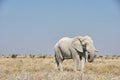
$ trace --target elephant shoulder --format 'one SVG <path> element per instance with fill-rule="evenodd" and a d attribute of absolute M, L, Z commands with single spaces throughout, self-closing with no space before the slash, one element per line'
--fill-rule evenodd
<path fill-rule="evenodd" d="M 70 41 L 70 38 L 68 37 L 64 37 L 62 38 L 58 41 L 58 45 L 59 44 L 65 43 Z"/>
<path fill-rule="evenodd" d="M 71 39 L 68 37 L 64 37 L 59 40 L 60 41 L 65 41 Z"/>
<path fill-rule="evenodd" d="M 66 41 L 67 37 L 64 37 L 62 38 L 58 41 L 56 43 L 54 47 L 55 48 L 59 46 L 59 45 L 65 41 Z"/>

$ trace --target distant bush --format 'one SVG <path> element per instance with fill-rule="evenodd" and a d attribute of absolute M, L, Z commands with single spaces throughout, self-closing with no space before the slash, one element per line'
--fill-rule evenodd
<path fill-rule="evenodd" d="M 36 57 L 34 56 L 36 55 L 31 55 L 30 53 L 29 57 L 32 58 Z"/>
<path fill-rule="evenodd" d="M 111 56 L 107 55 L 106 54 L 105 59 L 113 59 Z"/>
<path fill-rule="evenodd" d="M 12 53 L 11 58 L 16 58 L 17 56 L 17 54 L 13 54 Z"/>
<path fill-rule="evenodd" d="M 46 58 L 46 55 L 42 55 L 42 57 L 40 54 L 39 58 Z"/>
<path fill-rule="evenodd" d="M 49 55 L 39 55 L 39 58 L 53 58 L 53 56 Z"/>
<path fill-rule="evenodd" d="M 120 57 L 120 55 L 117 56 Z"/>
<path fill-rule="evenodd" d="M 103 58 L 103 56 L 99 55 L 101 56 L 96 56 L 97 59 Z"/>

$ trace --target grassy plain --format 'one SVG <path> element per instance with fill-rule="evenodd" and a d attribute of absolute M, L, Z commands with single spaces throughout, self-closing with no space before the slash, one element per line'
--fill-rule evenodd
<path fill-rule="evenodd" d="M 23 58 L 23 57 L 12 58 L 0 57 L 0 80 L 120 80 L 120 57 L 118 58 L 107 59 L 103 58 L 96 58 L 94 62 L 92 63 L 90 63 L 86 62 L 85 67 L 86 65 L 86 70 L 84 74 L 81 74 L 80 68 L 80 64 L 79 63 L 79 68 L 77 73 L 76 74 L 73 70 L 73 61 L 71 60 L 65 60 L 63 63 L 63 72 L 59 72 L 57 69 L 54 59 L 54 57 L 39 58 L 37 57 L 34 58 L 26 57 Z"/>

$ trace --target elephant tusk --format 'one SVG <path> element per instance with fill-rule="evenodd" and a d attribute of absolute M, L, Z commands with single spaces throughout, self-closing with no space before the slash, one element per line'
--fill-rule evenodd
<path fill-rule="evenodd" d="M 95 52 L 99 52 L 100 51 L 95 49 Z"/>

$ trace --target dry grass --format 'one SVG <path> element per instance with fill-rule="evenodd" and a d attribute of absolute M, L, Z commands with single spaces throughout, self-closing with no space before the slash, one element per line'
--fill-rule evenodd
<path fill-rule="evenodd" d="M 7 58 L 1 57 L 0 60 L 0 80 L 119 80 L 120 78 L 120 58 L 114 59 L 94 59 L 96 60 L 92 63 L 90 63 L 86 62 L 86 72 L 83 74 L 80 73 L 80 68 L 79 66 L 79 70 L 76 74 L 73 70 L 73 61 L 71 60 L 65 60 L 63 63 L 63 67 L 64 71 L 62 72 L 57 71 L 56 69 L 55 62 L 53 57 L 51 58 L 28 58 L 30 57 L 22 58 L 23 57 L 15 58 Z"/>

